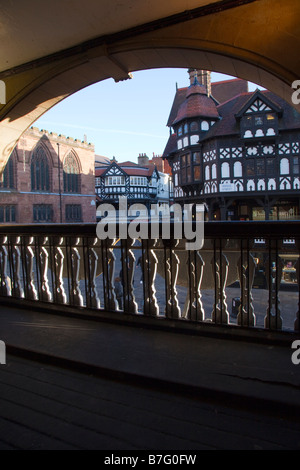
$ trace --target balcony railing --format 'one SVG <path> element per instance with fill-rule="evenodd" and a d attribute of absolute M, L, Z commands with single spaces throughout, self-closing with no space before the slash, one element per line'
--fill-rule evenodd
<path fill-rule="evenodd" d="M 38 308 L 49 306 L 56 311 L 69 311 L 71 307 L 83 315 L 87 314 L 135 322 L 144 321 L 156 325 L 163 325 L 165 319 L 169 326 L 188 325 L 190 329 L 213 325 L 237 329 L 299 332 L 299 222 L 283 222 L 206 222 L 204 230 L 204 246 L 199 251 L 186 251 L 184 239 L 109 239 L 101 240 L 96 237 L 96 225 L 27 225 L 1 226 L 0 231 L 0 295 L 3 301 L 20 303 Z"/>

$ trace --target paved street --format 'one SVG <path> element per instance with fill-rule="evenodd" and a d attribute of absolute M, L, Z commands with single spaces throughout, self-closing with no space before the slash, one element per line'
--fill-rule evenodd
<path fill-rule="evenodd" d="M 300 423 L 299 368 L 291 362 L 291 346 L 288 337 L 283 345 L 251 342 L 228 338 L 224 339 L 149 329 L 62 315 L 2 306 L 0 321 L 1 338 L 7 345 L 7 363 L 0 366 L 0 449 L 53 449 L 126 450 L 278 449 L 300 449 Z"/>
<path fill-rule="evenodd" d="M 109 450 L 187 450 L 244 449 L 255 450 L 264 449 L 275 450 L 300 448 L 300 423 L 283 419 L 258 412 L 249 412 L 234 407 L 234 403 L 222 404 L 211 401 L 198 400 L 170 393 L 166 393 L 98 377 L 11 356 L 7 356 L 7 366 L 0 366 L 0 450 Z"/>

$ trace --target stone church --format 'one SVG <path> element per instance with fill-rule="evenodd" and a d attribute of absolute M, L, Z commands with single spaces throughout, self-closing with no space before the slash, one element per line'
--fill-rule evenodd
<path fill-rule="evenodd" d="M 95 184 L 94 168 L 95 160 L 94 146 L 84 141 L 80 141 L 33 127 L 25 132 L 18 142 L 9 159 L 4 171 L 1 176 L 0 187 L 0 223 L 92 223 L 96 223 Z"/>

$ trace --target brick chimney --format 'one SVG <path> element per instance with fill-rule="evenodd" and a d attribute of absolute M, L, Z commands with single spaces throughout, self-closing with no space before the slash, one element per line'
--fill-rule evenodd
<path fill-rule="evenodd" d="M 196 76 L 199 83 L 199 84 L 204 86 L 206 90 L 207 96 L 211 96 L 211 73 L 212 72 L 199 69 L 194 69 L 190 68 L 188 71 L 190 80 L 190 84 L 191 86 L 194 82 Z"/>
<path fill-rule="evenodd" d="M 139 165 L 144 166 L 149 164 L 149 157 L 145 154 L 139 154 L 138 159 L 138 163 Z"/>

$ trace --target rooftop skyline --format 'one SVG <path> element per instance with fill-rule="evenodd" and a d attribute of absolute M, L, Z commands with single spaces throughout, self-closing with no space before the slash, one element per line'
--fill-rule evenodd
<path fill-rule="evenodd" d="M 189 75 L 186 69 L 154 69 L 132 73 L 133 78 L 123 82 L 115 83 L 112 78 L 85 88 L 65 99 L 51 109 L 35 122 L 33 126 L 80 140 L 86 140 L 95 145 L 95 154 L 111 158 L 115 157 L 119 162 L 128 160 L 136 162 L 140 153 L 145 153 L 150 157 L 162 154 L 169 136 L 169 131 L 167 124 L 170 111 L 177 88 L 189 86 Z M 212 82 L 216 82 L 236 78 L 234 77 L 212 72 Z M 249 91 L 262 87 L 249 83 Z"/>

